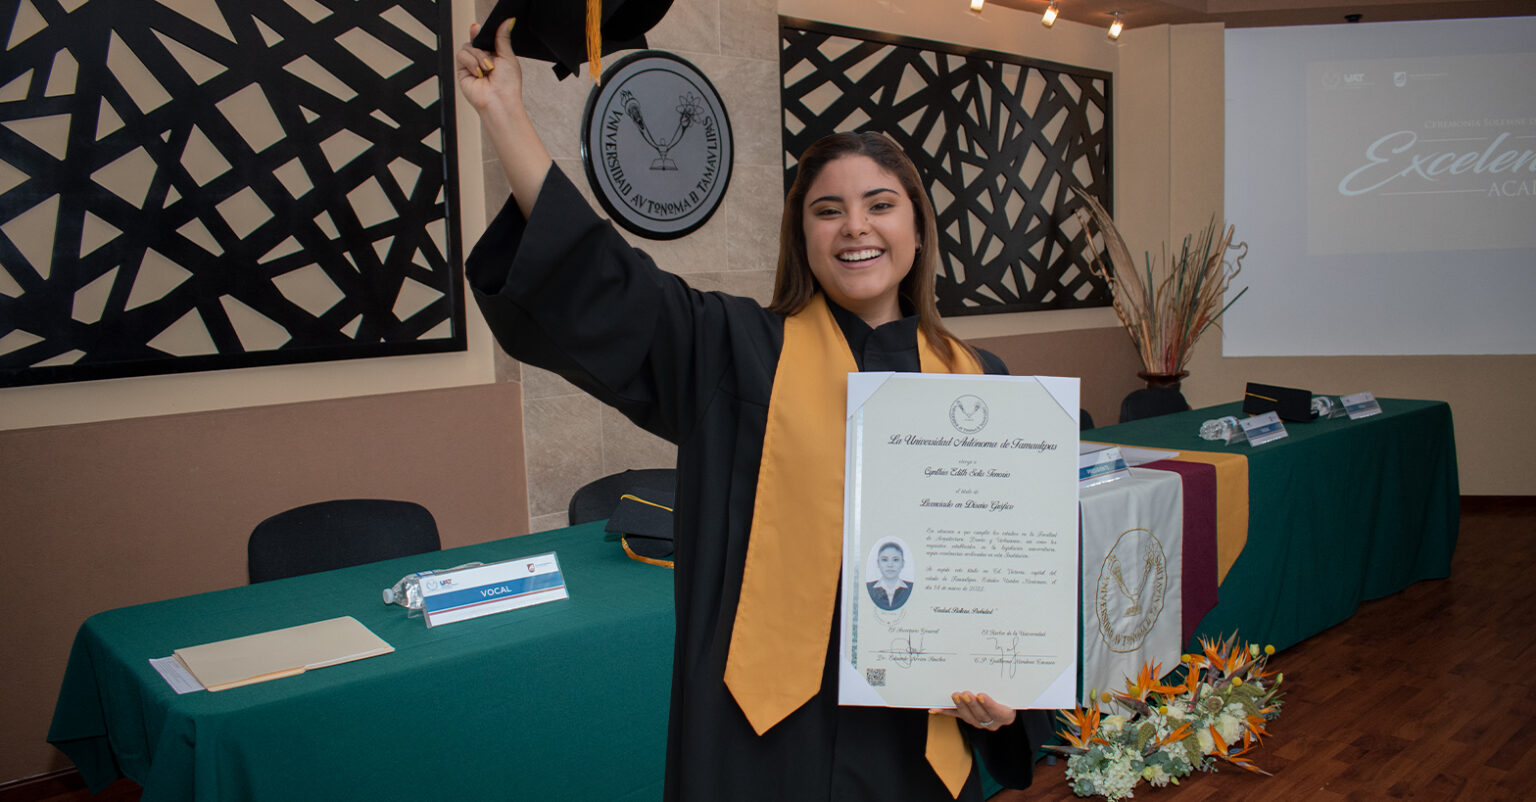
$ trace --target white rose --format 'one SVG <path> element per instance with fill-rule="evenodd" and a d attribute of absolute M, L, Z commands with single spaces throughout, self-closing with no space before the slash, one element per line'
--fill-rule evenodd
<path fill-rule="evenodd" d="M 1225 712 L 1217 718 L 1215 725 L 1223 740 L 1230 744 L 1234 743 L 1240 738 L 1242 731 L 1242 720 Z"/>

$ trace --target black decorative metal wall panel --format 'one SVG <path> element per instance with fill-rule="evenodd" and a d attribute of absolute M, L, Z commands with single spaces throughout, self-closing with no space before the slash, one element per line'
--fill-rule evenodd
<path fill-rule="evenodd" d="M 887 35 L 781 17 L 781 61 L 786 187 L 793 181 L 796 157 L 818 138 L 840 130 L 877 130 L 893 136 L 913 159 L 928 186 L 936 209 L 942 256 L 937 291 L 941 313 L 957 315 L 1105 306 L 1112 304 L 1107 286 L 1090 272 L 1083 231 L 1071 211 L 1082 202 L 1070 190 L 1079 186 L 1111 207 L 1110 77 L 1108 73 L 941 43 Z"/>
<path fill-rule="evenodd" d="M 0 3 L 0 362 L 2 386 L 465 348 L 453 154 L 450 48 L 438 36 L 450 27 L 449 3 L 430 0 L 14 0 Z"/>

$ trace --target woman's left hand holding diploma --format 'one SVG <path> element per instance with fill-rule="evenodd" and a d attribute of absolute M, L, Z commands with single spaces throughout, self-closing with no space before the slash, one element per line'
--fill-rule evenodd
<path fill-rule="evenodd" d="M 960 691 L 951 695 L 957 707 L 945 709 L 933 708 L 930 713 L 952 716 L 976 728 L 993 731 L 1012 724 L 1016 718 L 1016 711 L 998 702 L 984 693 L 973 693 L 969 691 Z"/>

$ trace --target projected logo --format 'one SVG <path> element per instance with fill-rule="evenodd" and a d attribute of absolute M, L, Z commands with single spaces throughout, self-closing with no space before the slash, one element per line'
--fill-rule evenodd
<path fill-rule="evenodd" d="M 1536 201 L 1536 99 L 1512 77 L 1536 74 L 1536 54 L 1520 53 L 1314 64 L 1308 103 L 1308 250 L 1313 253 L 1380 253 L 1536 247 L 1536 229 L 1529 225 Z"/>
<path fill-rule="evenodd" d="M 1316 83 L 1328 90 L 1355 89 L 1366 87 L 1372 85 L 1366 72 L 1357 70 L 1349 71 L 1329 70 L 1322 73 Z"/>

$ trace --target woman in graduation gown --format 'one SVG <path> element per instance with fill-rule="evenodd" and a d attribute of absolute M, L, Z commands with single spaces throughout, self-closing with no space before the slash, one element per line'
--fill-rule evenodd
<path fill-rule="evenodd" d="M 808 149 L 785 207 L 774 302 L 766 309 L 750 299 L 692 290 L 680 277 L 662 271 L 597 215 L 553 163 L 523 107 L 520 68 L 501 30 L 495 55 L 467 46 L 457 56 L 460 91 L 478 113 L 511 184 L 512 196 L 470 253 L 465 267 L 476 298 L 501 347 L 519 360 L 553 371 L 678 447 L 675 566 L 676 631 L 665 795 L 668 800 L 796 802 L 982 799 L 970 746 L 981 754 L 991 775 L 1005 786 L 1024 787 L 1031 779 L 1032 749 L 1021 716 L 982 693 L 956 692 L 955 707 L 941 711 L 838 706 L 837 576 L 800 577 L 772 588 L 777 598 L 811 586 L 824 588 L 819 620 L 793 621 L 792 630 L 809 638 L 820 677 L 785 710 L 748 720 L 740 676 L 728 670 L 750 543 L 776 536 L 757 531 L 776 510 L 821 517 L 812 529 L 841 553 L 841 434 L 831 446 L 836 458 L 816 461 L 791 448 L 806 416 L 788 386 L 841 407 L 843 388 L 813 377 L 795 378 L 803 365 L 826 361 L 835 370 L 902 371 L 955 367 L 1006 373 L 998 359 L 972 350 L 943 330 L 932 298 L 936 255 L 934 216 L 911 163 L 890 139 L 877 134 L 839 134 Z M 579 686 L 561 704 L 594 727 L 625 727 L 618 711 L 585 708 Z M 965 765 L 942 776 L 927 756 L 941 740 L 952 740 Z M 806 474 L 826 474 L 810 493 L 793 490 Z"/>

